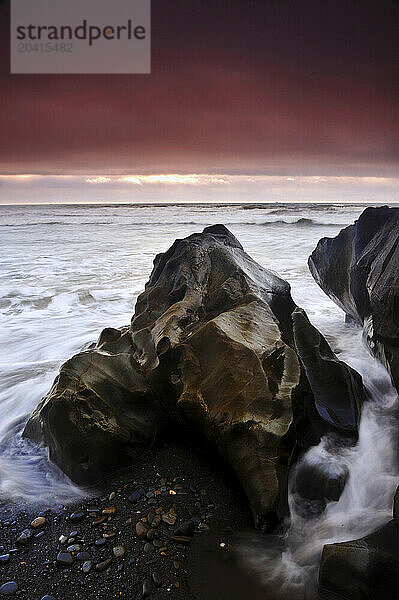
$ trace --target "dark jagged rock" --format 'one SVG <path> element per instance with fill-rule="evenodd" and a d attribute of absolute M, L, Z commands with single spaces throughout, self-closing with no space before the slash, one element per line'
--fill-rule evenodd
<path fill-rule="evenodd" d="M 342 543 L 331 544 L 324 546 L 320 567 L 319 582 L 321 597 L 326 599 L 333 597 L 355 600 L 371 599 L 378 600 L 397 600 L 399 596 L 399 526 L 396 519 L 394 519 L 377 531 L 361 539 Z M 399 487 L 395 499 L 394 516 L 398 513 Z"/>
<path fill-rule="evenodd" d="M 362 391 L 360 378 L 336 359 L 325 341 L 303 316 L 296 315 L 296 332 L 294 336 L 292 316 L 296 308 L 290 294 L 290 285 L 273 272 L 263 268 L 250 258 L 233 235 L 221 224 L 175 242 L 167 252 L 156 257 L 153 271 L 143 293 L 139 296 L 130 328 L 104 330 L 96 347 L 79 354 L 65 364 L 52 389 L 33 414 L 23 435 L 49 446 L 51 458 L 78 484 L 94 481 L 127 461 L 132 461 L 162 433 L 183 436 L 190 442 L 195 439 L 218 452 L 236 474 L 248 497 L 257 520 L 270 525 L 287 512 L 287 474 L 291 460 L 332 431 L 355 438 Z M 324 360 L 333 363 L 337 395 L 333 395 L 329 383 L 324 394 L 322 382 L 317 374 Z M 317 333 L 319 345 L 309 350 L 309 342 Z"/>
<path fill-rule="evenodd" d="M 349 318 L 364 327 L 365 336 L 371 350 L 389 369 L 395 386 L 399 390 L 399 209 L 385 207 L 367 208 L 354 224 L 344 229 L 334 238 L 322 238 L 309 259 L 309 266 L 312 274 L 319 285 L 345 312 Z"/>
<path fill-rule="evenodd" d="M 38 443 L 48 446 L 50 458 L 74 481 L 80 484 L 93 484 L 115 469 L 132 463 L 155 439 L 164 426 L 166 420 L 157 400 L 146 384 L 133 357 L 131 339 L 127 327 L 116 330 L 109 328 L 103 331 L 95 348 L 78 354 L 64 364 L 49 393 L 34 411 L 25 428 L 23 435 Z"/>
<path fill-rule="evenodd" d="M 310 322 L 305 312 L 298 308 L 293 313 L 293 325 L 295 345 L 298 355 L 307 375 L 313 393 L 316 408 L 321 417 L 342 430 L 352 432 L 356 431 L 364 398 L 362 378 L 357 372 L 336 357 L 326 340 Z"/>

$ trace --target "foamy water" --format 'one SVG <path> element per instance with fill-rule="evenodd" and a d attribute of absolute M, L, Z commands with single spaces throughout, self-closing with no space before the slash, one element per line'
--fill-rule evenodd
<path fill-rule="evenodd" d="M 294 300 L 306 310 L 311 320 L 327 338 L 339 356 L 361 372 L 367 384 L 372 399 L 363 410 L 358 447 L 330 455 L 326 442 L 311 451 L 305 460 L 334 462 L 349 467 L 350 477 L 340 501 L 329 504 L 323 516 L 310 524 L 293 511 L 292 527 L 285 542 L 284 553 L 251 552 L 251 544 L 246 545 L 245 559 L 261 576 L 266 572 L 284 589 L 294 590 L 298 599 L 312 596 L 320 552 L 325 542 L 350 539 L 364 535 L 389 519 L 393 494 L 399 474 L 392 451 L 397 429 L 391 412 L 397 400 L 384 369 L 372 359 L 362 345 L 360 333 L 344 324 L 343 314 L 316 285 L 307 269 L 307 258 L 322 236 L 334 236 L 362 212 L 364 206 L 330 205 L 275 205 L 198 206 L 0 206 L 0 325 L 2 333 L 0 343 L 0 496 L 31 502 L 64 502 L 82 493 L 48 462 L 46 452 L 21 439 L 21 432 L 30 412 L 49 389 L 61 363 L 97 337 L 103 327 L 127 324 L 133 312 L 135 299 L 149 276 L 155 254 L 166 250 L 173 241 L 216 223 L 223 223 L 235 234 L 251 256 L 261 264 L 274 270 L 291 283 Z"/>

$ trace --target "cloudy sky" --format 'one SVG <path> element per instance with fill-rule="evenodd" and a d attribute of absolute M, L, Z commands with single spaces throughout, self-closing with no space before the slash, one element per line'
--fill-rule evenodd
<path fill-rule="evenodd" d="M 390 0 L 198 0 L 152 0 L 152 71 L 151 75 L 9 75 L 9 3 L 0 1 L 0 202 L 149 201 L 315 201 L 399 201 L 399 3 Z"/>

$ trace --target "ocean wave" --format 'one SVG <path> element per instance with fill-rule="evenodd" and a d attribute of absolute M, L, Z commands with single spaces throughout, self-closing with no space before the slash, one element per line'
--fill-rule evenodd
<path fill-rule="evenodd" d="M 92 221 L 79 221 L 77 216 L 75 221 L 48 221 L 28 223 L 16 223 L 0 224 L 0 227 L 29 227 L 46 225 L 61 225 L 66 226 L 73 225 L 71 226 L 82 225 L 111 225 L 119 227 L 122 226 L 129 226 L 133 225 L 138 226 L 149 226 L 172 225 L 193 225 L 204 226 L 204 222 L 199 222 L 191 221 L 187 222 L 173 221 L 168 222 L 166 221 L 126 222 L 122 223 L 113 221 L 100 221 L 96 220 Z"/>
<path fill-rule="evenodd" d="M 326 226 L 344 227 L 345 225 L 341 223 L 318 222 L 310 218 L 300 218 L 294 221 L 276 220 L 261 222 L 254 221 L 248 222 L 237 221 L 235 222 L 229 222 L 225 223 L 226 226 L 237 225 L 245 225 L 249 226 L 253 225 L 260 226 L 277 226 L 281 225 L 286 226 L 291 226 L 328 227 Z"/>

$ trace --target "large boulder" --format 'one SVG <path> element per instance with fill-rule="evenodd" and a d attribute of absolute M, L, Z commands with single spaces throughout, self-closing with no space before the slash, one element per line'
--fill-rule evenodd
<path fill-rule="evenodd" d="M 309 266 L 312 274 L 319 285 L 345 312 L 350 320 L 354 321 L 364 327 L 365 336 L 371 350 L 389 369 L 395 386 L 399 390 L 399 209 L 385 206 L 377 208 L 367 208 L 354 224 L 344 229 L 334 238 L 322 238 L 309 259 Z"/>
<path fill-rule="evenodd" d="M 64 365 L 53 387 L 27 423 L 24 435 L 50 447 L 50 456 L 75 482 L 86 483 L 105 475 L 120 461 L 132 460 L 161 435 L 178 435 L 216 450 L 236 474 L 248 497 L 258 523 L 268 526 L 287 513 L 287 475 L 291 462 L 328 432 L 355 440 L 363 390 L 360 377 L 336 359 L 324 339 L 297 308 L 291 297 L 289 284 L 272 272 L 261 267 L 246 254 L 238 241 L 224 226 L 218 225 L 175 242 L 167 252 L 156 256 L 152 273 L 143 293 L 138 298 L 130 329 L 107 330 L 95 348 L 79 354 Z M 326 360 L 334 366 L 334 384 L 338 393 L 333 394 L 329 382 L 324 392 L 319 373 Z"/>
<path fill-rule="evenodd" d="M 398 520 L 399 498 L 399 487 L 395 495 L 394 511 L 394 519 L 372 534 L 360 539 L 341 543 L 331 544 L 324 546 L 321 562 L 319 577 L 320 594 L 322 598 L 337 598 L 356 600 L 397 600 L 399 596 L 399 525 Z"/>

